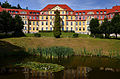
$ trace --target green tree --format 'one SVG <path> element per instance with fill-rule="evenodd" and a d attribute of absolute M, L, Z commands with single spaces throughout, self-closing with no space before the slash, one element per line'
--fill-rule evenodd
<path fill-rule="evenodd" d="M 101 24 L 100 29 L 101 33 L 105 34 L 105 38 L 109 38 L 110 34 L 112 33 L 111 29 L 110 20 L 109 22 L 107 18 L 105 18 L 103 23 Z"/>
<path fill-rule="evenodd" d="M 9 32 L 13 31 L 13 26 L 11 25 L 15 25 L 11 23 L 13 23 L 13 18 L 12 17 L 8 12 L 4 11 L 0 13 L 0 22 L 1 32 L 5 32 L 6 36 L 8 33 Z"/>
<path fill-rule="evenodd" d="M 20 5 L 18 3 L 17 7 L 18 9 L 22 9 Z"/>
<path fill-rule="evenodd" d="M 1 3 L 1 7 L 4 8 L 11 8 L 11 6 L 6 0 L 2 5 Z"/>
<path fill-rule="evenodd" d="M 117 13 L 116 12 L 112 20 L 111 21 L 112 28 L 112 32 L 115 33 L 117 39 L 117 34 L 120 34 L 120 15 Z"/>
<path fill-rule="evenodd" d="M 23 34 L 22 30 L 24 26 L 23 27 L 24 24 L 21 17 L 18 15 L 16 15 L 15 18 L 14 31 L 13 36 L 18 37 L 24 36 L 24 32 Z"/>
<path fill-rule="evenodd" d="M 55 15 L 54 28 L 53 32 L 54 36 L 54 37 L 59 38 L 60 38 L 61 32 L 61 22 L 60 13 L 57 9 L 55 12 L 56 15 Z"/>
<path fill-rule="evenodd" d="M 92 34 L 95 38 L 95 35 L 100 33 L 99 26 L 99 21 L 96 17 L 95 19 L 93 18 L 90 22 L 89 26 L 90 28 L 91 36 Z"/>

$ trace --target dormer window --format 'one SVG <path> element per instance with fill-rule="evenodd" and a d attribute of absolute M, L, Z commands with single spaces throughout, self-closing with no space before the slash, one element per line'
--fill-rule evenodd
<path fill-rule="evenodd" d="M 99 14 L 98 10 L 97 13 L 98 14 Z"/>
<path fill-rule="evenodd" d="M 104 11 L 104 14 L 106 14 L 106 11 Z"/>
<path fill-rule="evenodd" d="M 81 12 L 79 12 L 79 15 L 81 15 Z"/>
<path fill-rule="evenodd" d="M 33 14 L 36 14 L 34 11 Z"/>
<path fill-rule="evenodd" d="M 83 15 L 85 15 L 85 12 L 83 12 Z"/>
<path fill-rule="evenodd" d="M 52 11 L 50 11 L 50 14 L 52 14 Z"/>
<path fill-rule="evenodd" d="M 102 10 L 100 13 L 103 14 Z"/>
<path fill-rule="evenodd" d="M 73 14 L 73 12 L 70 13 Z"/>
<path fill-rule="evenodd" d="M 23 11 L 19 13 L 23 14 L 27 14 L 27 12 Z"/>
<path fill-rule="evenodd" d="M 75 14 L 78 15 L 78 12 Z"/>
<path fill-rule="evenodd" d="M 32 12 L 29 13 L 32 14 Z"/>

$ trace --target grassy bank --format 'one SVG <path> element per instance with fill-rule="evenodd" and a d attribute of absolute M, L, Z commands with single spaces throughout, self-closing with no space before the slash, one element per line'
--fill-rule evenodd
<path fill-rule="evenodd" d="M 26 50 L 30 48 L 45 47 L 60 46 L 69 47 L 74 49 L 76 55 L 82 54 L 81 53 L 81 49 L 85 49 L 84 48 L 88 51 L 97 50 L 102 49 L 103 54 L 108 55 L 109 55 L 109 51 L 114 51 L 112 50 L 119 51 L 120 51 L 120 40 L 110 39 L 102 39 L 86 38 L 63 38 L 57 39 L 53 37 L 42 37 L 38 38 L 34 37 L 22 37 L 20 38 L 10 38 L 0 39 L 2 41 L 8 42 L 13 45 L 21 47 L 26 49 Z M 6 49 L 5 50 L 6 52 L 9 51 L 11 51 Z M 2 49 L 0 50 L 3 50 L 4 48 Z M 9 46 L 8 47 L 9 49 Z"/>
<path fill-rule="evenodd" d="M 43 37 L 54 37 L 53 32 L 39 32 L 38 34 L 42 35 L 40 36 Z M 62 32 L 62 33 L 61 37 L 64 38 L 62 37 L 67 38 L 69 38 L 67 37 L 71 38 L 74 36 L 72 35 L 76 33 L 70 32 Z M 88 35 L 83 34 L 79 34 L 78 37 L 89 38 L 91 37 Z M 34 34 L 24 34 L 28 37 L 34 37 Z"/>

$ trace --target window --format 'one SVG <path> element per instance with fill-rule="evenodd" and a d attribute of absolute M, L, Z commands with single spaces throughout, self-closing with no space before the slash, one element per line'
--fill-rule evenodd
<path fill-rule="evenodd" d="M 81 22 L 79 22 L 79 25 L 81 25 Z"/>
<path fill-rule="evenodd" d="M 36 30 L 38 30 L 38 27 L 36 27 Z"/>
<path fill-rule="evenodd" d="M 31 19 L 31 16 L 29 16 L 29 19 Z"/>
<path fill-rule="evenodd" d="M 44 25 L 44 22 L 42 22 L 42 25 Z"/>
<path fill-rule="evenodd" d="M 71 26 L 71 32 L 73 28 Z"/>
<path fill-rule="evenodd" d="M 46 30 L 48 30 L 48 27 L 46 27 Z"/>
<path fill-rule="evenodd" d="M 48 11 L 45 13 L 48 14 Z"/>
<path fill-rule="evenodd" d="M 62 21 L 62 25 L 64 25 L 64 21 Z"/>
<path fill-rule="evenodd" d="M 81 27 L 79 27 L 80 32 L 81 31 Z"/>
<path fill-rule="evenodd" d="M 46 21 L 48 18 L 48 16 L 46 16 Z"/>
<path fill-rule="evenodd" d="M 52 16 L 50 16 L 50 19 L 52 19 Z"/>
<path fill-rule="evenodd" d="M 83 12 L 83 15 L 85 15 L 85 12 Z"/>
<path fill-rule="evenodd" d="M 100 13 L 103 14 L 102 10 Z"/>
<path fill-rule="evenodd" d="M 104 11 L 104 14 L 106 14 L 106 11 Z"/>
<path fill-rule="evenodd" d="M 29 30 L 31 30 L 31 27 L 29 27 Z"/>
<path fill-rule="evenodd" d="M 99 19 L 99 16 L 97 16 L 97 19 Z"/>
<path fill-rule="evenodd" d="M 98 10 L 97 13 L 98 14 L 99 14 Z"/>
<path fill-rule="evenodd" d="M 43 15 L 42 17 L 42 21 L 44 19 Z"/>
<path fill-rule="evenodd" d="M 36 13 L 39 15 L 39 12 Z"/>
<path fill-rule="evenodd" d="M 31 14 L 32 14 L 32 12 L 28 13 Z"/>
<path fill-rule="evenodd" d="M 31 21 L 29 21 L 29 25 L 31 25 Z"/>
<path fill-rule="evenodd" d="M 43 26 L 42 28 L 42 32 L 44 30 Z"/>
<path fill-rule="evenodd" d="M 75 14 L 78 15 L 78 12 Z"/>
<path fill-rule="evenodd" d="M 39 25 L 37 21 L 36 24 L 37 25 Z"/>
<path fill-rule="evenodd" d="M 62 14 L 64 14 L 64 11 L 62 11 Z"/>
<path fill-rule="evenodd" d="M 27 24 L 26 20 L 25 23 L 26 24 Z"/>
<path fill-rule="evenodd" d="M 85 27 L 83 27 L 83 32 L 85 29 Z"/>
<path fill-rule="evenodd" d="M 62 19 L 64 19 L 64 16 L 62 16 Z"/>
<path fill-rule="evenodd" d="M 106 14 L 104 17 L 107 18 Z"/>
<path fill-rule="evenodd" d="M 76 25 L 78 25 L 78 22 L 76 22 Z"/>
<path fill-rule="evenodd" d="M 68 19 L 68 16 L 66 16 L 66 19 Z"/>
<path fill-rule="evenodd" d="M 34 15 L 33 18 L 34 19 L 35 19 Z"/>
<path fill-rule="evenodd" d="M 72 21 L 71 24 L 72 25 L 73 25 Z"/>
<path fill-rule="evenodd" d="M 46 22 L 46 25 L 48 25 L 48 22 Z"/>
<path fill-rule="evenodd" d="M 35 27 L 33 27 L 33 30 L 35 30 Z"/>
<path fill-rule="evenodd" d="M 83 16 L 83 20 L 85 20 L 85 16 Z"/>
<path fill-rule="evenodd" d="M 79 16 L 79 20 L 81 20 L 81 16 Z"/>
<path fill-rule="evenodd" d="M 77 26 L 76 29 L 77 30 L 78 30 Z"/>
<path fill-rule="evenodd" d="M 76 17 L 76 21 L 78 19 L 77 15 Z"/>
<path fill-rule="evenodd" d="M 25 29 L 26 30 L 27 30 L 26 26 Z"/>
<path fill-rule="evenodd" d="M 52 14 L 52 11 L 50 11 L 50 14 Z"/>
<path fill-rule="evenodd" d="M 101 15 L 101 20 L 103 18 Z"/>
<path fill-rule="evenodd" d="M 73 12 L 70 13 L 73 14 Z"/>
<path fill-rule="evenodd" d="M 52 22 L 50 22 L 50 25 L 52 25 Z"/>
<path fill-rule="evenodd" d="M 87 25 L 89 25 L 90 21 L 87 21 Z"/>
<path fill-rule="evenodd" d="M 111 18 L 113 18 L 113 15 L 111 13 Z"/>
<path fill-rule="evenodd" d="M 64 27 L 62 27 L 62 31 L 64 31 Z"/>
<path fill-rule="evenodd" d="M 68 31 L 68 27 L 66 27 L 66 31 Z"/>
<path fill-rule="evenodd" d="M 10 13 L 11 13 L 11 11 L 7 11 Z"/>
<path fill-rule="evenodd" d="M 15 11 L 16 15 L 18 12 L 19 11 Z"/>
<path fill-rule="evenodd" d="M 35 22 L 33 22 L 33 25 L 35 25 Z"/>
<path fill-rule="evenodd" d="M 65 23 L 68 25 L 68 22 Z"/>
<path fill-rule="evenodd" d="M 36 19 L 39 19 L 39 17 L 36 17 Z"/>
<path fill-rule="evenodd" d="M 51 32 L 52 31 L 52 27 L 50 27 Z"/>
<path fill-rule="evenodd" d="M 33 14 L 36 14 L 34 11 Z"/>
<path fill-rule="evenodd" d="M 72 17 L 71 15 L 71 19 L 72 21 Z"/>
<path fill-rule="evenodd" d="M 81 15 L 81 12 L 79 12 L 79 15 Z"/>
<path fill-rule="evenodd" d="M 23 11 L 19 13 L 23 14 L 27 14 L 27 12 Z"/>
<path fill-rule="evenodd" d="M 85 25 L 85 22 L 83 22 L 83 25 Z"/>
<path fill-rule="evenodd" d="M 69 14 L 68 10 L 67 13 L 68 14 Z"/>

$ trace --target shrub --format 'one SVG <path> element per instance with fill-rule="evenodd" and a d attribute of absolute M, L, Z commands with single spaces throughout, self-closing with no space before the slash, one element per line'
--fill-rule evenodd
<path fill-rule="evenodd" d="M 37 37 L 41 37 L 41 34 L 37 33 L 35 33 L 34 36 Z"/>
<path fill-rule="evenodd" d="M 73 38 L 77 38 L 79 34 L 75 33 L 73 34 Z"/>
<path fill-rule="evenodd" d="M 22 37 L 26 35 L 21 31 L 17 31 L 13 33 L 12 36 L 15 37 Z"/>

